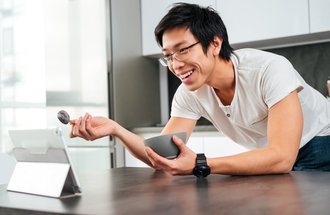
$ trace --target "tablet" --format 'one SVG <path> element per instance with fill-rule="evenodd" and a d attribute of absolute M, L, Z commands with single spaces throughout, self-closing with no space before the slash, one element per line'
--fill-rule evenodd
<path fill-rule="evenodd" d="M 9 135 L 12 141 L 14 146 L 13 151 L 14 156 L 17 160 L 17 164 L 24 164 L 25 165 L 34 163 L 45 164 L 50 166 L 54 164 L 64 164 L 69 166 L 67 177 L 64 180 L 63 190 L 61 194 L 63 196 L 71 194 L 81 193 L 81 187 L 77 177 L 77 175 L 72 165 L 71 159 L 66 146 L 61 129 L 58 127 L 56 128 L 39 129 L 11 130 L 9 131 Z"/>

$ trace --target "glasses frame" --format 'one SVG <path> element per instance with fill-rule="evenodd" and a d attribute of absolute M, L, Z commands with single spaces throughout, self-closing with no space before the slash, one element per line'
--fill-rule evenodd
<path fill-rule="evenodd" d="M 178 56 L 188 54 L 190 49 L 196 45 L 200 43 L 200 41 L 195 42 L 197 43 L 193 43 L 193 44 L 186 47 L 180 49 L 169 55 L 159 58 L 158 60 L 162 65 L 166 67 L 167 66 L 173 63 L 173 59 L 176 59 L 178 61 L 182 61 L 185 59 L 180 59 L 180 56 L 178 59 Z"/>

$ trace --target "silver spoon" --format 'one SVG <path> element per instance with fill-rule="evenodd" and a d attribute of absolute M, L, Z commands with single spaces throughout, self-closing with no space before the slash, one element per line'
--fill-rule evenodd
<path fill-rule="evenodd" d="M 60 121 L 64 124 L 68 124 L 70 120 L 70 117 L 68 113 L 64 110 L 60 110 L 57 114 L 57 117 L 59 120 Z"/>

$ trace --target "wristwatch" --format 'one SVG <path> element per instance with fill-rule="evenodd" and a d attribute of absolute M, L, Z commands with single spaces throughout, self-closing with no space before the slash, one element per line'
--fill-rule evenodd
<path fill-rule="evenodd" d="M 193 170 L 193 175 L 195 175 L 197 177 L 206 177 L 211 173 L 210 168 L 207 164 L 206 158 L 204 154 L 202 153 L 198 154 L 197 155 L 196 160 L 196 164 Z"/>

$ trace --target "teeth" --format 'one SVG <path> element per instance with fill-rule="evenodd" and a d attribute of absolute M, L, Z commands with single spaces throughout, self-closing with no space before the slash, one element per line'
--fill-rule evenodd
<path fill-rule="evenodd" d="M 184 74 L 182 74 L 179 76 L 182 80 L 183 79 L 187 77 L 193 73 L 193 71 L 190 71 Z"/>

